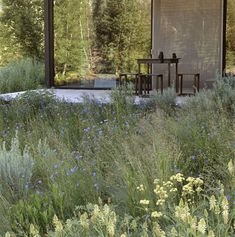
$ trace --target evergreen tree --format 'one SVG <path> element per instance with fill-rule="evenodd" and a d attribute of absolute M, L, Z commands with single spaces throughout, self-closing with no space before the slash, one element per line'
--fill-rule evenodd
<path fill-rule="evenodd" d="M 58 0 L 55 4 L 55 14 L 54 18 L 55 20 L 55 56 L 57 68 L 57 72 L 61 72 L 65 75 L 68 70 L 78 71 L 81 76 L 85 75 L 90 69 L 90 62 L 91 30 L 91 23 L 90 25 L 91 17 L 91 5 L 89 0 L 84 1 L 78 0 Z"/>
<path fill-rule="evenodd" d="M 97 6 L 101 1 L 103 6 L 99 9 L 98 14 L 94 7 L 93 13 L 95 21 L 96 44 L 102 53 L 103 63 L 106 62 L 105 69 L 107 69 L 111 72 L 117 72 L 125 70 L 131 71 L 135 69 L 136 65 L 136 59 L 139 57 L 145 57 L 149 55 L 150 48 L 151 26 L 150 1 L 136 0 L 105 0 L 107 1 L 95 0 Z"/>
<path fill-rule="evenodd" d="M 42 8 L 43 1 L 39 0 L 2 0 L 2 6 L 3 10 L 2 15 L 0 20 L 6 27 L 7 31 L 6 37 L 9 37 L 14 40 L 16 44 L 21 48 L 21 52 L 24 56 L 28 56 L 34 58 L 43 58 L 43 12 Z"/>
<path fill-rule="evenodd" d="M 226 41 L 227 47 L 227 67 L 229 68 L 233 68 L 233 69 L 235 73 L 235 1 L 233 0 L 229 0 L 228 2 L 228 6 L 227 23 L 227 43 Z"/>

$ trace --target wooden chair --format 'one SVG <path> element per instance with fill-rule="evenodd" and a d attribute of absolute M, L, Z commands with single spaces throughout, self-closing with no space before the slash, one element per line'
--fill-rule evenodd
<path fill-rule="evenodd" d="M 138 94 L 138 73 L 121 73 L 119 76 L 119 85 L 122 86 L 127 86 L 128 83 L 132 82 L 134 84 L 135 90 L 135 94 Z"/>
<path fill-rule="evenodd" d="M 177 76 L 176 87 L 176 91 L 178 94 L 179 95 L 193 95 L 191 94 L 195 95 L 197 91 L 198 93 L 200 89 L 200 74 L 198 73 L 195 74 L 191 73 L 193 74 L 187 73 L 179 73 Z M 184 93 L 183 90 L 183 86 L 184 80 L 185 80 L 190 77 L 193 77 L 193 93 Z"/>
<path fill-rule="evenodd" d="M 152 90 L 152 84 L 154 78 L 156 81 L 157 88 L 155 89 L 159 90 L 159 83 L 160 85 L 160 90 L 162 94 L 163 92 L 163 75 L 161 74 L 142 74 L 139 76 L 138 87 L 140 88 L 138 93 L 142 95 L 144 91 L 144 95 L 149 95 L 151 90 Z"/>

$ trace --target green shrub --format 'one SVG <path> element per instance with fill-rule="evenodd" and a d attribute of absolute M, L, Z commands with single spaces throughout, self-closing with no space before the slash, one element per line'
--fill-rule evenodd
<path fill-rule="evenodd" d="M 21 59 L 8 64 L 8 65 L 0 69 L 0 93 L 14 92 L 19 91 L 23 91 L 27 90 L 36 89 L 41 86 L 45 84 L 44 79 L 44 67 L 43 63 L 37 61 L 32 59 L 27 58 L 25 59 Z"/>
<path fill-rule="evenodd" d="M 1 178 L 0 192 L 1 196 L 4 196 L 9 202 L 18 200 L 25 197 L 28 191 L 27 187 L 30 182 L 32 176 L 34 163 L 31 157 L 27 147 L 21 152 L 19 145 L 18 135 L 12 140 L 10 149 L 7 149 L 5 142 L 0 148 L 0 180 Z"/>
<path fill-rule="evenodd" d="M 160 92 L 156 92 L 154 93 L 152 98 L 151 99 L 152 104 L 155 105 L 156 105 L 157 109 L 159 109 L 163 111 L 167 115 L 173 115 L 177 105 L 176 104 L 176 98 L 175 89 L 173 88 L 169 88 L 165 90 L 164 90 L 162 95 Z"/>

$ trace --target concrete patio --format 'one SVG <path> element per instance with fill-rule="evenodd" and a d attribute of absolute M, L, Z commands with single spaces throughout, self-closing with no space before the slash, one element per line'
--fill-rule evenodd
<path fill-rule="evenodd" d="M 50 92 L 54 94 L 56 98 L 62 101 L 62 100 L 71 103 L 83 103 L 86 98 L 93 99 L 101 103 L 110 103 L 111 101 L 111 95 L 112 91 L 110 90 L 87 90 L 67 89 L 40 89 L 38 90 L 34 90 L 32 91 L 39 92 Z M 19 96 L 24 94 L 27 91 L 23 91 L 21 92 L 10 93 L 4 94 L 0 94 L 0 99 L 4 100 L 9 101 L 13 100 Z M 148 98 L 138 97 L 140 96 L 134 96 L 134 102 L 135 104 L 139 104 L 148 100 Z M 176 100 L 176 104 L 184 104 L 187 99 L 187 97 L 177 97 Z"/>

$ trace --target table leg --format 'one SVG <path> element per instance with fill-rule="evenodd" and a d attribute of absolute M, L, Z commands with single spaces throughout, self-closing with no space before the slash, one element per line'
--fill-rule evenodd
<path fill-rule="evenodd" d="M 141 89 L 141 74 L 140 76 L 141 69 L 141 65 L 139 62 L 138 67 L 138 95 L 141 95 L 142 90 Z"/>
<path fill-rule="evenodd" d="M 168 64 L 168 87 L 172 86 L 171 85 L 171 72 L 170 68 L 171 64 L 169 62 Z"/>
<path fill-rule="evenodd" d="M 175 84 L 176 88 L 176 92 L 177 94 L 179 90 L 179 86 L 178 73 L 178 64 L 177 61 L 175 66 L 176 68 L 176 79 Z"/>

